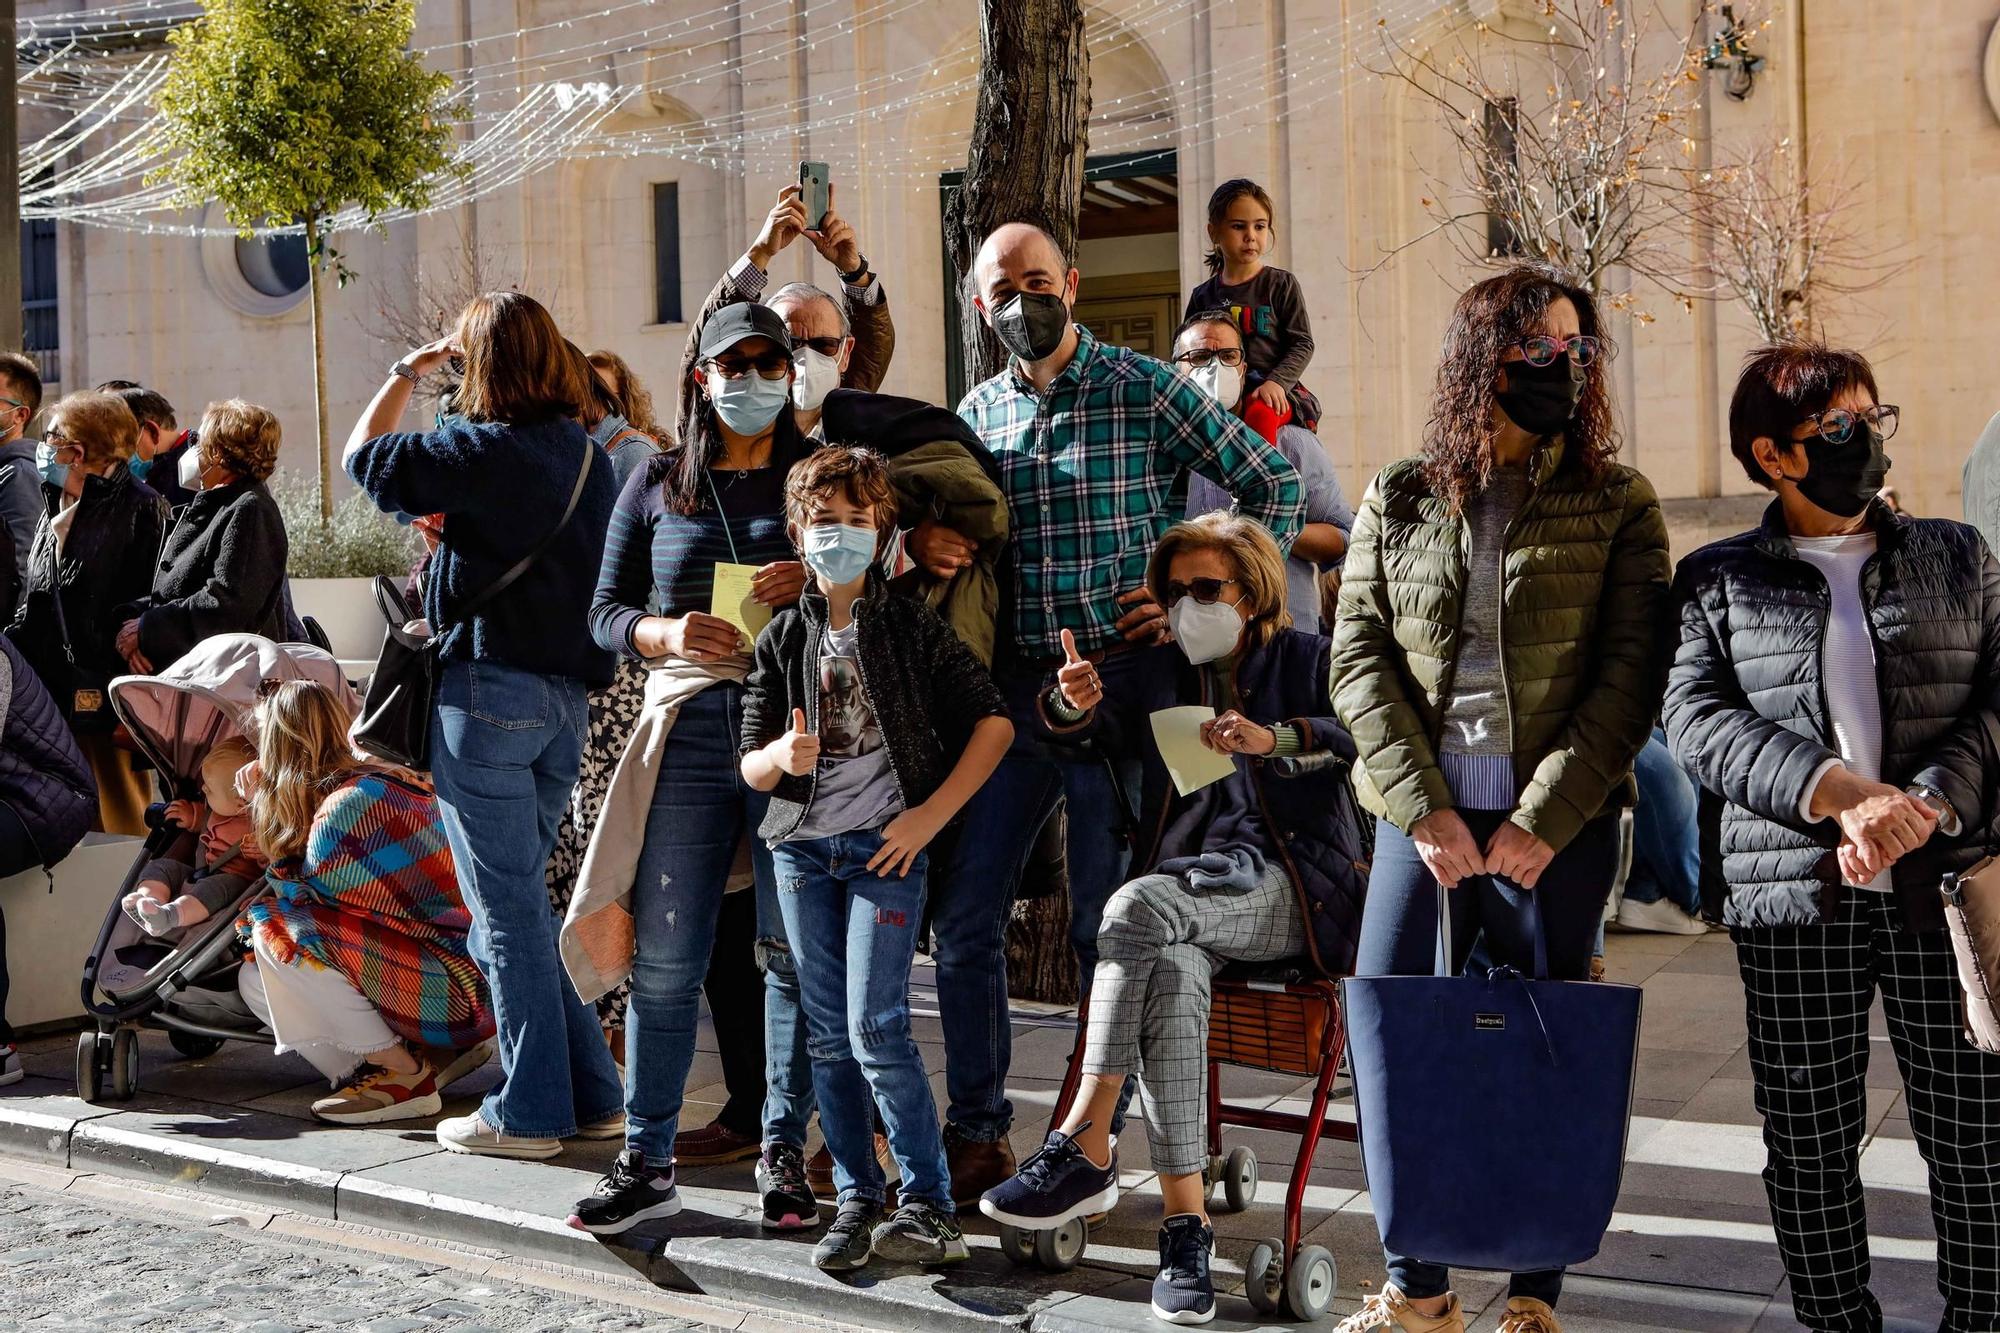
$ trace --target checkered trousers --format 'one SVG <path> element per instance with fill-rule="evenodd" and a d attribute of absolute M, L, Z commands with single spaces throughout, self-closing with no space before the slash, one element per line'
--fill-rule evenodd
<path fill-rule="evenodd" d="M 1764 1178 L 1797 1318 L 1805 1327 L 1827 1333 L 1880 1333 L 1884 1317 L 1872 1293 L 1859 1154 L 1865 1130 L 1865 1073 L 1869 1056 L 1868 1016 L 1873 995 L 1879 987 L 1919 1152 L 1927 1166 L 1938 1248 L 1938 1283 L 1947 1305 L 1940 1333 L 1989 1333 L 2000 1328 L 2000 1057 L 1979 1051 L 1963 1035 L 1954 961 L 1947 933 L 1906 930 L 1891 894 L 1855 893 L 1853 919 L 1830 925 L 1734 928 L 1733 933 L 1747 996 L 1749 1054 L 1769 1153 Z"/>
<path fill-rule="evenodd" d="M 1083 1072 L 1090 1074 L 1139 1074 L 1151 1165 L 1166 1175 L 1192 1174 L 1205 1164 L 1205 1086 L 1212 976 L 1224 961 L 1270 961 L 1304 953 L 1307 947 L 1296 894 L 1284 870 L 1273 861 L 1258 884 L 1248 889 L 1196 889 L 1174 874 L 1154 873 L 1127 883 L 1108 899 L 1099 934 L 1100 955 L 1089 992 Z"/>

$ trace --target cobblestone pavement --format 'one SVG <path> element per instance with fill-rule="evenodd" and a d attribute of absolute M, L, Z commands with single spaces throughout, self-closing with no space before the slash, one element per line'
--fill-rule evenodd
<path fill-rule="evenodd" d="M 150 1218 L 28 1184 L 0 1183 L 0 1332 L 62 1333 L 118 1329 L 174 1330 L 178 1333 L 305 1333 L 309 1330 L 356 1330 L 362 1333 L 526 1333 L 545 1330 L 704 1330 L 709 1326 L 560 1292 L 455 1271 L 446 1266 L 267 1236 L 241 1227 L 161 1212 Z"/>

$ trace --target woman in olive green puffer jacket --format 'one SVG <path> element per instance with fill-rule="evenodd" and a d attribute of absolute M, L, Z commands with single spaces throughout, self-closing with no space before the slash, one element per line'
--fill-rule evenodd
<path fill-rule="evenodd" d="M 1655 724 L 1668 666 L 1661 639 L 1670 576 L 1665 524 L 1651 484 L 1617 463 L 1599 324 L 1590 295 L 1546 266 L 1523 265 L 1476 285 L 1461 297 L 1445 337 L 1424 454 L 1389 465 L 1366 492 L 1350 540 L 1333 635 L 1331 686 L 1335 710 L 1358 746 L 1357 793 L 1379 822 L 1356 968 L 1357 975 L 1430 974 L 1438 936 L 1440 885 L 1449 908 L 1452 970 L 1459 970 L 1481 932 L 1492 963 L 1533 971 L 1530 901 L 1538 906 L 1551 977 L 1582 980 L 1619 858 L 1617 811 L 1632 798 L 1631 766 Z M 1389 1283 L 1340 1329 L 1464 1333 L 1445 1267 L 1388 1252 Z M 1515 1274 L 1500 1333 L 1552 1333 L 1562 1271 Z"/>

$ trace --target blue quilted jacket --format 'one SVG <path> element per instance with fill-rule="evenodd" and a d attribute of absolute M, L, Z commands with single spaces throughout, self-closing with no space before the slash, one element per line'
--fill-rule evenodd
<path fill-rule="evenodd" d="M 96 786 L 85 761 L 55 702 L 10 640 L 0 635 L 0 714 L 4 714 L 4 730 L 0 732 L 0 800 L 22 821 L 40 853 L 43 865 L 52 865 L 66 856 L 87 833 L 96 804 Z"/>

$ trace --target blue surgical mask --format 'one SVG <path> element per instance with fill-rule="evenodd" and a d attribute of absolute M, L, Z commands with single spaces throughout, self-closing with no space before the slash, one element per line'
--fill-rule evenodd
<path fill-rule="evenodd" d="M 153 460 L 134 453 L 127 461 L 127 470 L 132 479 L 136 481 L 143 481 L 152 468 Z"/>
<path fill-rule="evenodd" d="M 55 449 L 44 441 L 36 444 L 36 457 L 38 472 L 44 482 L 59 489 L 65 487 L 69 471 L 69 465 L 56 461 L 54 457 Z"/>
<path fill-rule="evenodd" d="M 735 379 L 729 379 L 715 373 L 707 375 L 706 383 L 712 404 L 724 424 L 740 436 L 758 436 L 773 423 L 780 411 L 791 404 L 791 385 L 788 378 L 769 380 L 752 370 Z"/>
<path fill-rule="evenodd" d="M 879 538 L 874 528 L 834 523 L 809 525 L 804 534 L 802 558 L 812 570 L 831 585 L 845 585 L 862 576 L 875 558 Z"/>

